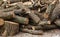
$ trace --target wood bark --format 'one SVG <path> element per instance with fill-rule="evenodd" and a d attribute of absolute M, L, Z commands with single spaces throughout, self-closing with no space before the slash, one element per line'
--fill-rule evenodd
<path fill-rule="evenodd" d="M 29 20 L 30 19 L 19 16 L 15 16 L 13 20 L 15 22 L 23 24 L 28 24 L 29 22 Z"/>
<path fill-rule="evenodd" d="M 2 35 L 3 36 L 12 36 L 17 33 L 19 32 L 19 24 L 14 22 L 9 21 L 5 21 L 5 22 L 4 26 L 5 30 Z"/>

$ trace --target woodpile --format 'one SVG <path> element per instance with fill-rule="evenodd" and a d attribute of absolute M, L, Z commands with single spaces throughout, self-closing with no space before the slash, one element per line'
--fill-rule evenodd
<path fill-rule="evenodd" d="M 26 32 L 32 34 L 39 35 L 43 34 L 45 30 L 49 30 L 59 28 L 60 26 L 60 4 L 59 0 L 0 0 L 0 35 L 3 36 L 12 36 L 16 34 L 18 34 L 16 33 L 23 31 L 21 32 Z"/>

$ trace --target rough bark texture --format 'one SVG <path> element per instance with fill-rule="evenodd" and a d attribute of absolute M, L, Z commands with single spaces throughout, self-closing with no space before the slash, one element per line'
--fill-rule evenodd
<path fill-rule="evenodd" d="M 18 23 L 27 24 L 29 23 L 29 19 L 27 18 L 22 17 L 18 16 L 14 16 L 16 17 L 12 20 Z"/>
<path fill-rule="evenodd" d="M 3 36 L 13 36 L 15 34 L 19 32 L 19 24 L 14 22 L 6 21 L 5 22 L 4 26 L 5 30 L 2 35 Z"/>
<path fill-rule="evenodd" d="M 11 12 L 1 12 L 0 10 L 0 18 L 7 19 L 15 18 L 14 17 L 15 15 L 14 14 L 11 10 Z"/>

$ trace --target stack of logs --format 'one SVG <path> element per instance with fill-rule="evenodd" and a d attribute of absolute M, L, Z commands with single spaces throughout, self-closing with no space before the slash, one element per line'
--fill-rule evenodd
<path fill-rule="evenodd" d="M 60 27 L 60 11 L 59 13 L 60 9 L 60 5 L 59 0 L 0 0 L 0 35 L 3 36 L 12 36 L 16 34 L 18 34 L 16 33 L 23 31 L 21 32 L 25 32 L 33 34 L 39 34 L 37 35 L 44 34 L 42 33 L 46 30 L 55 29 Z"/>

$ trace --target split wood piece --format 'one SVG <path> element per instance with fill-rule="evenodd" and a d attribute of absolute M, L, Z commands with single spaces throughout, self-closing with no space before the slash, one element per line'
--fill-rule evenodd
<path fill-rule="evenodd" d="M 13 17 L 16 15 L 14 15 L 13 11 L 9 12 L 4 12 L 0 11 L 0 18 L 7 19 L 15 18 Z"/>
<path fill-rule="evenodd" d="M 58 2 L 58 0 L 54 0 L 47 8 L 45 15 L 44 13 L 44 18 L 50 18 L 48 17 L 52 14 L 51 13 L 57 4 Z"/>
<path fill-rule="evenodd" d="M 15 22 L 23 24 L 28 24 L 29 22 L 29 20 L 30 19 L 19 16 L 15 16 L 13 20 Z"/>
<path fill-rule="evenodd" d="M 40 25 L 51 24 L 51 22 L 49 21 L 40 21 L 38 25 Z"/>
<path fill-rule="evenodd" d="M 24 32 L 36 35 L 42 35 L 43 33 L 43 31 L 41 30 L 34 30 L 26 29 L 21 29 L 23 33 Z"/>
<path fill-rule="evenodd" d="M 55 8 L 53 11 L 53 13 L 52 13 L 50 18 L 52 23 L 53 22 L 60 16 L 60 2 Z"/>
<path fill-rule="evenodd" d="M 14 22 L 9 21 L 5 21 L 5 22 L 4 26 L 5 30 L 2 35 L 3 36 L 12 36 L 19 32 L 19 24 Z"/>
<path fill-rule="evenodd" d="M 48 29 L 46 30 L 50 29 L 54 29 L 58 27 L 55 25 L 49 25 L 37 26 L 27 25 L 29 26 L 23 26 L 23 28 L 34 29 L 32 28 L 33 26 L 35 30 L 45 30 Z"/>
<path fill-rule="evenodd" d="M 4 19 L 0 18 L 0 26 L 3 26 L 4 24 Z"/>
<path fill-rule="evenodd" d="M 58 26 L 60 27 L 60 19 L 57 19 L 54 23 Z"/>

